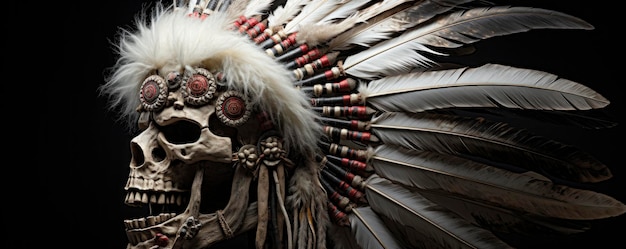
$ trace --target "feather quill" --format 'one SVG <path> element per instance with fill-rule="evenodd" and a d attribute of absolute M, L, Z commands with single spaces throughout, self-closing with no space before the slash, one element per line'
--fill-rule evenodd
<path fill-rule="evenodd" d="M 544 29 L 548 28 L 561 29 L 593 29 L 591 25 L 578 18 L 557 12 L 535 8 L 523 7 L 490 7 L 459 11 L 431 19 L 427 24 L 418 26 L 397 37 L 379 43 L 364 51 L 347 57 L 344 63 L 344 69 L 347 74 L 366 79 L 376 79 L 385 76 L 395 75 L 408 72 L 416 68 L 422 68 L 427 69 L 436 63 L 422 55 L 419 51 L 440 55 L 444 55 L 431 49 L 425 45 L 436 47 L 454 48 L 492 37 L 527 31 L 533 29 Z"/>
<path fill-rule="evenodd" d="M 399 242 L 400 242 L 386 226 L 377 214 L 368 206 L 351 209 L 353 210 L 349 215 L 351 230 L 358 245 L 363 249 L 388 249 L 403 248 Z"/>
<path fill-rule="evenodd" d="M 439 114 L 418 113 L 414 114 L 406 113 L 390 113 L 382 114 L 372 119 L 371 130 L 383 143 L 396 145 L 411 149 L 437 152 L 475 159 L 491 165 L 506 165 L 533 170 L 550 177 L 580 182 L 598 182 L 611 178 L 612 175 L 608 167 L 587 153 L 575 147 L 571 146 L 533 134 L 525 130 L 510 126 L 505 123 L 492 122 L 479 118 L 472 118 L 456 117 Z"/>
<path fill-rule="evenodd" d="M 541 71 L 517 68 L 495 64 L 487 64 L 476 68 L 465 68 L 413 73 L 388 77 L 372 81 L 365 87 L 360 88 L 368 104 L 379 110 L 388 111 L 420 112 L 425 110 L 440 109 L 455 107 L 501 107 L 519 109 L 552 110 L 584 110 L 605 108 L 610 102 L 598 93 L 584 85 Z"/>
<path fill-rule="evenodd" d="M 466 159 L 453 156 L 430 152 L 409 150 L 401 147 L 388 145 L 381 145 L 376 148 L 373 156 L 370 160 L 377 174 L 391 180 L 414 188 L 430 190 L 439 190 L 463 196 L 477 201 L 481 201 L 489 204 L 542 216 L 564 219 L 586 220 L 607 218 L 623 214 L 626 210 L 626 205 L 609 196 L 599 193 L 556 184 L 525 174 L 516 173 L 479 163 Z"/>
<path fill-rule="evenodd" d="M 366 194 L 372 209 L 381 216 L 391 221 L 386 223 L 392 230 L 402 235 L 405 240 L 414 247 L 433 248 L 512 248 L 489 231 L 473 225 L 446 209 L 432 202 L 418 194 L 377 175 L 374 174 L 368 178 L 366 185 Z"/>

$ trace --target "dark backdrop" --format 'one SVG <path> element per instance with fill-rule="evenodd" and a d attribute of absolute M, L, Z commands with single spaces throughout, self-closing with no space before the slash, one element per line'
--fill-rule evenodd
<path fill-rule="evenodd" d="M 104 100 L 97 97 L 96 88 L 103 83 L 104 68 L 114 65 L 111 42 L 118 27 L 128 27 L 143 4 L 151 1 L 125 0 L 90 3 L 80 3 L 67 7 L 67 11 L 73 14 L 66 16 L 63 35 L 65 63 L 59 65 L 59 76 L 73 71 L 73 75 L 54 78 L 71 91 L 53 96 L 55 105 L 65 107 L 61 113 L 51 108 L 47 112 L 44 135 L 49 150 L 60 163 L 56 166 L 42 164 L 39 173 L 43 184 L 45 206 L 53 211 L 52 219 L 62 225 L 63 230 L 55 225 L 44 226 L 44 232 L 75 240 L 75 244 L 88 243 L 90 248 L 125 248 L 126 240 L 123 223 L 127 209 L 123 206 L 124 189 L 130 157 L 129 144 L 132 134 L 127 134 L 121 125 L 114 123 L 115 115 L 104 110 Z M 624 61 L 621 34 L 623 30 L 622 23 L 615 7 L 589 2 L 532 0 L 534 1 L 509 1 L 512 5 L 540 7 L 561 11 L 582 18 L 595 26 L 595 30 L 536 30 L 525 33 L 493 38 L 477 43 L 478 53 L 463 59 L 472 64 L 480 64 L 490 62 L 546 71 L 589 86 L 613 102 L 606 110 L 606 114 L 616 120 L 624 113 L 623 85 Z M 542 126 L 532 123 L 524 123 L 534 131 L 580 147 L 606 163 L 615 175 L 613 179 L 593 187 L 626 203 L 624 192 L 626 173 L 621 156 L 623 152 L 623 124 L 608 130 L 585 130 L 571 129 L 559 126 Z M 574 239 L 554 241 L 542 241 L 542 245 L 575 248 L 623 248 L 624 227 L 626 219 L 622 216 L 614 219 L 595 221 L 592 230 Z M 48 124 L 56 122 L 65 124 L 62 129 Z"/>

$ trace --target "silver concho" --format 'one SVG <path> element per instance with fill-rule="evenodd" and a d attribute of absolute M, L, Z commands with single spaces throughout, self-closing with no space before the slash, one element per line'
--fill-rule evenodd
<path fill-rule="evenodd" d="M 220 96 L 216 103 L 216 114 L 219 120 L 223 123 L 227 125 L 232 127 L 236 127 L 246 122 L 249 118 L 251 114 L 252 109 L 246 96 L 240 92 L 231 90 L 227 92 Z"/>
<path fill-rule="evenodd" d="M 167 98 L 168 90 L 165 79 L 158 75 L 151 75 L 145 79 L 141 86 L 140 91 L 140 95 L 141 103 L 144 109 L 148 111 L 153 111 L 161 109 L 165 105 Z"/>
<path fill-rule="evenodd" d="M 195 68 L 195 73 L 189 76 L 184 79 L 181 85 L 182 89 L 183 89 L 182 94 L 186 103 L 193 105 L 203 105 L 209 102 L 213 98 L 216 91 L 217 87 L 213 74 L 207 70 L 203 68 Z"/>

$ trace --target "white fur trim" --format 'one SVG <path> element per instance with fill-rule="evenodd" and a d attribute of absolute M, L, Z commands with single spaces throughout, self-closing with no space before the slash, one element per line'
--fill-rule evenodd
<path fill-rule="evenodd" d="M 294 79 L 289 71 L 269 56 L 245 36 L 240 34 L 235 30 L 230 30 L 234 21 L 232 17 L 218 12 L 213 13 L 203 20 L 189 17 L 187 11 L 166 9 L 159 5 L 154 10 L 149 23 L 146 17 L 136 19 L 136 33 L 124 30 L 120 37 L 118 48 L 119 60 L 113 68 L 113 73 L 101 89 L 103 93 L 111 96 L 111 109 L 120 108 L 122 116 L 134 125 L 138 117 L 135 109 L 140 103 L 138 92 L 142 81 L 149 75 L 157 72 L 163 76 L 169 72 L 199 66 L 214 71 L 222 71 L 226 77 L 228 88 L 241 91 L 252 96 L 253 102 L 268 113 L 277 127 L 283 134 L 286 145 L 297 152 L 309 154 L 314 151 L 322 131 L 320 124 L 316 122 L 317 114 L 312 110 L 305 94 L 293 86 Z"/>

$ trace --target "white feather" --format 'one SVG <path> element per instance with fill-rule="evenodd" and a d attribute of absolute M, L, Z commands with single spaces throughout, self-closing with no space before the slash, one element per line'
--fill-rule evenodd
<path fill-rule="evenodd" d="M 374 211 L 392 221 L 388 223 L 392 230 L 402 236 L 410 244 L 414 247 L 423 248 L 512 248 L 489 231 L 473 225 L 446 209 L 432 202 L 415 192 L 412 192 L 373 173 L 367 180 L 366 193 L 369 203 Z"/>
<path fill-rule="evenodd" d="M 389 38 L 398 33 L 413 27 L 429 19 L 454 7 L 454 5 L 464 3 L 472 0 L 459 0 L 452 4 L 441 4 L 435 1 L 418 1 L 414 5 L 406 4 L 407 0 L 400 1 L 382 1 L 358 13 L 360 18 L 364 23 L 342 34 L 330 41 L 329 48 L 336 50 L 344 50 L 349 49 L 356 45 L 368 47 L 375 43 Z"/>
<path fill-rule="evenodd" d="M 268 11 L 272 4 L 273 4 L 274 0 L 253 0 L 248 2 L 248 4 L 245 9 L 244 14 L 245 17 L 250 17 L 258 15 L 263 15 L 267 14 Z"/>
<path fill-rule="evenodd" d="M 380 218 L 368 205 L 364 207 L 354 208 L 348 217 L 349 217 L 351 228 L 354 238 L 359 246 L 363 249 L 391 249 L 402 248 L 400 242 L 386 226 Z"/>
<path fill-rule="evenodd" d="M 318 0 L 316 1 L 312 1 L 303 7 L 301 12 L 296 15 L 293 19 L 286 24 L 284 29 L 286 34 L 299 31 L 302 25 L 312 24 L 316 23 L 325 17 L 329 12 L 333 11 L 338 4 L 342 4 L 340 0 Z"/>
<path fill-rule="evenodd" d="M 488 64 L 475 68 L 464 68 L 408 74 L 388 77 L 370 82 L 366 88 L 360 88 L 366 98 L 367 103 L 379 110 L 388 111 L 420 112 L 427 110 L 455 107 L 499 107 L 519 109 L 554 110 L 585 110 L 602 108 L 610 104 L 608 100 L 593 90 L 581 84 L 541 71 L 517 68 L 495 64 Z"/>
<path fill-rule="evenodd" d="M 432 54 L 443 55 L 428 48 L 424 45 L 439 47 L 453 48 L 491 37 L 527 31 L 531 29 L 547 28 L 574 29 L 589 29 L 593 26 L 577 18 L 557 12 L 534 8 L 522 7 L 490 7 L 459 11 L 437 17 L 426 25 L 417 27 L 404 33 L 398 37 L 382 42 L 364 51 L 346 58 L 344 68 L 347 74 L 367 79 L 374 79 L 408 72 L 416 68 L 428 68 L 435 63 L 417 51 L 427 52 Z"/>
<path fill-rule="evenodd" d="M 300 11 L 305 5 L 309 4 L 313 0 L 287 0 L 283 6 L 276 7 L 274 11 L 268 16 L 268 27 L 272 28 L 276 27 L 280 27 L 293 19 Z"/>
<path fill-rule="evenodd" d="M 342 2 L 337 5 L 336 8 L 329 13 L 319 21 L 316 23 L 321 24 L 327 24 L 335 22 L 337 20 L 341 20 L 350 16 L 355 15 L 361 7 L 372 0 L 342 0 Z"/>
<path fill-rule="evenodd" d="M 417 28 L 414 32 L 415 41 L 425 45 L 450 48 L 457 47 L 492 37 L 506 35 L 528 31 L 532 29 L 592 29 L 593 26 L 578 18 L 562 13 L 554 11 L 536 8 L 526 7 L 494 6 L 496 7 L 478 8 L 454 12 L 437 18 L 427 25 Z"/>
<path fill-rule="evenodd" d="M 384 12 L 388 11 L 400 5 L 411 2 L 415 2 L 419 4 L 422 1 L 406 0 L 382 0 L 382 1 L 375 3 L 360 11 L 359 11 L 358 15 L 362 21 L 367 21 L 375 17 L 380 15 Z"/>
<path fill-rule="evenodd" d="M 413 41 L 412 33 L 409 32 L 388 40 L 382 42 L 368 49 L 353 55 L 347 57 L 344 62 L 343 67 L 347 75 L 365 79 L 375 79 L 409 72 L 417 67 L 426 68 L 436 64 L 435 62 L 421 54 L 417 51 L 423 51 L 435 54 L 440 54 L 419 43 Z"/>
<path fill-rule="evenodd" d="M 409 150 L 396 146 L 382 145 L 377 147 L 371 161 L 376 173 L 383 177 L 410 187 L 429 190 L 442 190 L 443 194 L 455 194 L 464 196 L 475 201 L 541 216 L 578 220 L 599 219 L 616 216 L 626 212 L 626 206 L 613 198 L 603 194 L 556 184 L 524 174 L 515 173 L 454 156 L 429 152 Z"/>
<path fill-rule="evenodd" d="M 299 45 L 305 43 L 312 47 L 329 40 L 339 34 L 353 27 L 357 21 L 358 18 L 355 16 L 351 16 L 336 23 L 321 24 L 317 23 L 313 24 L 307 24 L 303 25 L 296 38 Z"/>
<path fill-rule="evenodd" d="M 400 19 L 394 17 L 402 15 L 409 6 L 401 6 L 391 10 L 389 10 L 383 14 L 378 12 L 378 8 L 370 11 L 371 7 L 364 10 L 358 13 L 359 20 L 359 25 L 341 34 L 329 41 L 328 46 L 330 50 L 347 50 L 354 47 L 354 45 L 360 45 L 365 47 L 369 47 L 376 42 L 389 38 L 395 32 L 402 31 L 402 26 L 404 26 L 408 23 Z"/>

